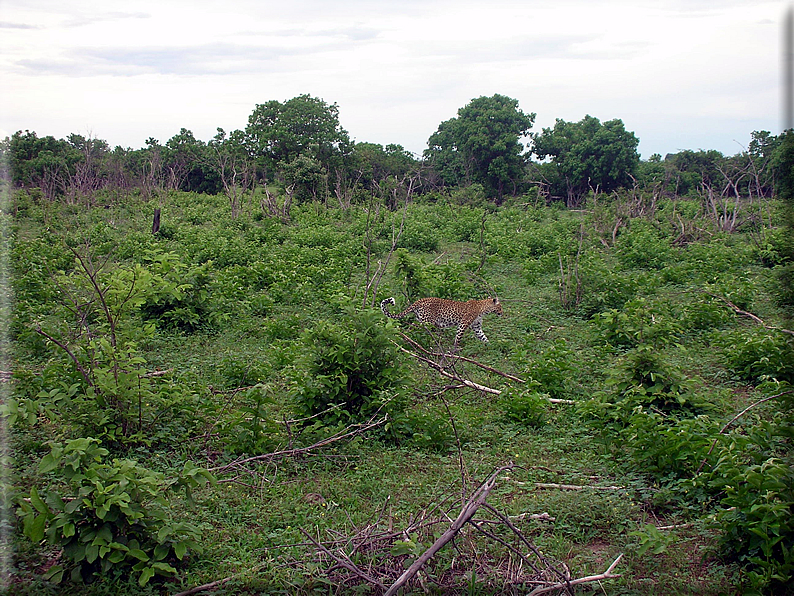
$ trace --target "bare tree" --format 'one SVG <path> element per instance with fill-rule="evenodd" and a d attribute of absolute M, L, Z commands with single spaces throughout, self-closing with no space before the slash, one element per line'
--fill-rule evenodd
<path fill-rule="evenodd" d="M 230 202 L 232 218 L 237 218 L 241 211 L 245 191 L 252 187 L 254 179 L 254 168 L 253 161 L 244 144 L 244 133 L 238 130 L 231 133 L 228 138 L 222 128 L 218 128 L 218 132 L 213 140 L 209 142 L 206 163 L 216 171 L 221 179 L 225 193 Z"/>
<path fill-rule="evenodd" d="M 372 194 L 367 215 L 366 244 L 366 277 L 367 281 L 362 303 L 363 307 L 375 305 L 378 288 L 386 269 L 404 231 L 408 205 L 411 201 L 415 186 L 418 180 L 418 175 L 405 174 L 399 186 L 404 186 L 403 206 L 399 225 L 394 221 L 392 225 L 392 241 L 391 246 L 384 260 L 378 260 L 376 270 L 372 273 L 372 246 L 373 242 L 372 231 L 372 216 L 375 193 Z M 398 202 L 398 187 L 394 187 L 393 192 L 393 201 Z"/>
<path fill-rule="evenodd" d="M 284 197 L 281 201 L 278 196 L 274 196 L 267 187 L 263 184 L 264 196 L 261 198 L 260 205 L 264 214 L 269 217 L 276 217 L 287 223 L 290 219 L 290 212 L 293 199 L 294 190 L 294 186 L 290 185 L 285 188 Z"/>

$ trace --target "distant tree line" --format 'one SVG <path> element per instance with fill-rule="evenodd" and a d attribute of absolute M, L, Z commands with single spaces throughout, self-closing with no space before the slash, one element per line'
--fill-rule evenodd
<path fill-rule="evenodd" d="M 139 192 L 147 196 L 171 190 L 214 194 L 226 193 L 234 211 L 239 209 L 242 195 L 254 188 L 277 184 L 296 202 L 323 200 L 345 206 L 376 197 L 391 206 L 406 196 L 474 187 L 483 197 L 496 202 L 533 191 L 548 201 L 564 201 L 571 209 L 580 206 L 589 193 L 611 193 L 622 188 L 641 188 L 658 194 L 699 197 L 716 210 L 720 204 L 739 198 L 768 197 L 773 194 L 775 173 L 773 156 L 780 153 L 783 137 L 755 131 L 747 149 L 728 157 L 717 151 L 684 151 L 641 161 L 637 149 L 640 140 L 618 119 L 602 122 L 589 114 L 576 123 L 558 119 L 554 126 L 531 134 L 536 114 L 522 112 L 517 100 L 498 94 L 476 98 L 458 110 L 457 116 L 441 123 L 432 135 L 422 156 L 414 155 L 398 144 L 355 143 L 340 125 L 338 106 L 308 95 L 256 105 L 245 128 L 227 133 L 222 128 L 206 143 L 184 128 L 164 143 L 150 137 L 142 149 L 112 148 L 103 140 L 71 133 L 65 140 L 20 130 L 0 143 L 0 152 L 9 165 L 7 175 L 17 188 L 38 188 L 47 199 L 68 201 L 91 200 L 97 190 L 106 189 L 122 193 Z"/>

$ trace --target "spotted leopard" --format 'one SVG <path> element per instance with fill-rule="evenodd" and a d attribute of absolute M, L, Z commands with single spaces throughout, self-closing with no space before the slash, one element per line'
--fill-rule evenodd
<path fill-rule="evenodd" d="M 466 329 L 470 327 L 478 338 L 485 343 L 489 341 L 482 329 L 482 319 L 485 314 L 493 313 L 502 317 L 502 307 L 498 298 L 491 298 L 480 300 L 471 300 L 464 302 L 438 298 L 428 297 L 416 301 L 398 314 L 392 314 L 388 309 L 387 304 L 395 305 L 395 298 L 387 298 L 381 302 L 381 310 L 388 318 L 399 319 L 411 313 L 415 315 L 419 322 L 434 325 L 441 328 L 457 326 L 457 331 L 453 345 L 456 349 Z"/>

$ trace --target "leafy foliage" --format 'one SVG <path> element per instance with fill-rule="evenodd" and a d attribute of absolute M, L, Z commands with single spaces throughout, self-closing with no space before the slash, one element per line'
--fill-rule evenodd
<path fill-rule="evenodd" d="M 241 590 L 270 592 L 330 589 L 325 567 L 296 545 L 306 540 L 299 527 L 329 533 L 382 520 L 402 529 L 441 494 L 451 494 L 486 467 L 516 460 L 525 475 L 558 483 L 620 483 L 621 492 L 526 490 L 518 485 L 491 493 L 492 503 L 515 514 L 544 509 L 558 520 L 532 537 L 545 552 L 588 566 L 599 548 L 622 549 L 629 533 L 637 545 L 616 590 L 630 592 L 773 590 L 790 581 L 791 402 L 780 398 L 756 409 L 757 395 L 784 394 L 791 379 L 791 348 L 787 334 L 764 329 L 725 306 L 724 298 L 776 328 L 787 327 L 773 278 L 786 262 L 785 216 L 773 192 L 769 160 L 781 139 L 759 133 L 747 153 L 727 158 L 714 152 L 653 157 L 640 165 L 627 189 L 587 188 L 575 212 L 553 198 L 567 193 L 554 160 L 529 168 L 518 138 L 508 178 L 481 179 L 473 145 L 418 164 L 402 147 L 339 143 L 326 156 L 308 135 L 278 159 L 244 130 L 203 143 L 184 129 L 165 144 L 150 138 L 142 150 L 113 150 L 77 135 L 29 153 L 31 170 L 46 187 L 12 190 L 8 234 L 14 307 L 10 323 L 12 371 L 2 415 L 10 425 L 18 518 L 17 572 L 23 593 L 71 593 L 75 587 L 43 582 L 42 570 L 54 579 L 93 574 L 85 594 L 147 593 L 157 588 L 133 584 L 178 569 L 180 585 L 198 585 L 234 574 Z M 493 290 L 506 304 L 489 346 L 465 345 L 468 358 L 527 380 L 520 386 L 464 360 L 438 360 L 481 384 L 504 389 L 499 399 L 451 384 L 423 366 L 401 361 L 390 322 L 378 312 L 352 310 L 377 269 L 377 297 L 434 295 L 462 300 Z M 376 415 L 384 426 L 333 446 L 331 457 L 286 457 L 292 446 L 314 445 Z M 495 543 L 477 544 L 477 580 L 469 587 L 497 591 L 507 586 L 483 571 L 509 567 Z M 474 109 L 437 133 L 484 133 L 493 103 L 474 101 Z M 204 464 L 227 472 L 218 486 L 196 491 L 202 506 L 190 509 L 177 490 L 201 485 Z M 329 108 L 320 101 L 295 102 L 295 112 L 261 133 L 287 140 L 303 109 Z M 693 572 L 690 554 L 715 538 L 723 547 L 720 558 Z M 433 540 L 431 528 L 394 545 L 401 557 L 416 556 Z M 174 189 L 227 192 L 221 173 L 240 163 L 236 200 Z M 645 525 L 659 515 L 695 522 L 670 535 Z M 451 572 L 451 554 L 428 567 L 428 587 Z M 710 203 L 724 185 L 739 196 L 730 205 Z M 576 288 L 576 299 L 561 307 L 560 283 Z M 385 259 L 404 215 L 404 232 L 388 266 Z M 290 213 L 267 208 L 266 197 L 282 206 L 295 195 Z M 161 231 L 150 234 L 153 209 L 162 209 Z M 54 537 L 50 545 L 21 540 L 23 531 L 34 538 Z M 350 557 L 358 566 L 370 563 L 362 549 Z M 577 401 L 549 408 L 547 396 Z M 138 544 L 118 539 L 118 523 Z M 737 212 L 736 226 L 722 225 Z"/>
<path fill-rule="evenodd" d="M 156 574 L 167 575 L 177 572 L 171 562 L 184 559 L 188 549 L 200 552 L 198 527 L 190 523 L 174 520 L 166 496 L 169 490 L 179 485 L 191 488 L 213 478 L 207 472 L 188 464 L 177 479 L 166 482 L 163 474 L 153 472 L 130 460 L 115 459 L 110 463 L 103 462 L 108 453 L 95 438 L 80 438 L 63 445 L 52 442 L 50 454 L 42 458 L 39 468 L 41 474 L 62 475 L 66 488 L 58 492 L 48 491 L 43 500 L 34 486 L 30 493 L 30 503 L 22 499 L 19 504 L 25 535 L 34 542 L 40 542 L 46 535 L 50 543 L 61 546 L 69 566 L 54 565 L 47 572 L 47 578 L 59 584 L 67 571 L 74 582 L 89 580 L 94 573 L 125 573 L 131 571 L 138 573 L 139 585 L 144 585 Z"/>
<path fill-rule="evenodd" d="M 447 183 L 476 182 L 483 184 L 488 191 L 500 198 L 508 191 L 515 189 L 523 164 L 521 140 L 534 123 L 535 113 L 525 114 L 519 109 L 517 100 L 497 94 L 490 97 L 484 96 L 474 99 L 465 106 L 459 109 L 457 117 L 441 123 L 437 131 L 430 137 L 425 155 L 432 161 Z"/>
<path fill-rule="evenodd" d="M 557 192 L 566 196 L 568 206 L 578 206 L 589 187 L 598 187 L 606 193 L 629 183 L 639 164 L 637 149 L 639 140 L 633 133 L 626 131 L 623 122 L 617 118 L 603 123 L 596 118 L 588 115 L 576 124 L 557 119 L 554 128 L 544 128 L 542 132 L 533 136 L 533 151 L 540 159 L 551 158 L 551 170 Z"/>
<path fill-rule="evenodd" d="M 383 324 L 382 314 L 372 310 L 355 311 L 348 307 L 335 322 L 327 321 L 320 322 L 303 334 L 304 353 L 296 382 L 295 396 L 297 412 L 302 416 L 318 416 L 323 423 L 348 422 L 364 422 L 379 412 L 400 411 L 404 406 L 401 396 L 405 373 L 389 331 Z"/>
<path fill-rule="evenodd" d="M 547 416 L 546 409 L 547 401 L 545 395 L 538 392 L 539 383 L 533 383 L 534 387 L 520 390 L 505 390 L 499 397 L 498 405 L 506 419 L 533 428 L 540 428 L 545 424 Z"/>
<path fill-rule="evenodd" d="M 716 340 L 723 348 L 723 356 L 729 369 L 742 379 L 751 382 L 757 382 L 770 379 L 774 379 L 779 381 L 794 382 L 794 347 L 791 340 L 782 334 L 772 332 L 765 330 L 754 330 L 750 332 L 726 331 Z"/>

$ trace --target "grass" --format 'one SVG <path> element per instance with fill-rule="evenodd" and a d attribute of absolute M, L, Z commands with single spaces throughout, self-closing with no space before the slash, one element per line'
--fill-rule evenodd
<path fill-rule="evenodd" d="M 427 425 L 412 432 L 429 434 L 424 443 L 405 434 L 395 444 L 368 433 L 316 452 L 274 460 L 222 475 L 218 484 L 195 490 L 195 504 L 174 500 L 176 514 L 201 526 L 203 554 L 190 554 L 174 578 L 156 579 L 143 589 L 127 576 L 104 575 L 79 590 L 89 595 L 172 593 L 233 576 L 219 589 L 228 593 L 346 593 L 350 586 L 328 585 L 329 565 L 307 541 L 304 531 L 321 541 L 348 540 L 370 527 L 398 530 L 432 514 L 456 515 L 462 498 L 499 467 L 512 462 L 516 468 L 501 475 L 487 502 L 507 516 L 547 512 L 554 522 L 524 519 L 517 523 L 521 532 L 549 558 L 566 564 L 574 577 L 600 573 L 622 552 L 621 578 L 601 583 L 608 594 L 729 594 L 743 591 L 738 567 L 718 557 L 714 530 L 704 528 L 691 508 L 658 505 L 660 483 L 632 465 L 621 445 L 605 441 L 573 406 L 547 404 L 539 428 L 507 420 L 497 397 L 467 389 L 450 389 L 447 381 L 406 357 L 410 408 Z M 209 468 L 230 462 L 246 419 L 233 416 L 251 401 L 240 388 L 262 383 L 268 387 L 267 445 L 271 451 L 305 445 L 330 434 L 329 428 L 283 424 L 291 415 L 294 375 L 300 375 L 301 333 L 320 319 L 333 319 L 340 301 L 360 302 L 364 261 L 361 213 L 344 216 L 318 205 L 296 210 L 294 226 L 283 226 L 256 217 L 251 204 L 238 222 L 229 222 L 223 200 L 175 193 L 162 206 L 166 238 L 146 236 L 152 205 L 135 200 L 94 210 L 32 205 L 16 221 L 15 237 L 20 257 L 33 260 L 25 245 L 36 238 L 70 243 L 101 233 L 101 246 L 121 246 L 127 263 L 140 260 L 146 247 L 175 252 L 188 264 L 199 264 L 193 259 L 217 258 L 213 276 L 226 280 L 214 293 L 247 294 L 245 271 L 261 261 L 277 272 L 266 291 L 277 297 L 262 311 L 212 295 L 208 303 L 223 323 L 193 332 L 161 330 L 139 346 L 148 370 L 171 370 L 157 385 L 175 387 L 190 412 L 183 428 L 173 421 L 174 436 L 125 447 L 120 454 L 166 472 L 188 459 Z M 555 395 L 582 403 L 604 388 L 604 379 L 629 348 L 609 345 L 597 325 L 580 309 L 565 310 L 559 302 L 559 265 L 537 248 L 532 258 L 510 243 L 516 223 L 535 245 L 553 241 L 577 247 L 582 213 L 534 210 L 524 221 L 518 209 L 488 215 L 489 254 L 475 276 L 470 270 L 482 259 L 480 244 L 455 240 L 454 212 L 419 204 L 410 211 L 419 231 L 432 213 L 440 243 L 437 253 L 418 254 L 429 271 L 434 261 L 464 265 L 458 283 L 463 298 L 482 296 L 483 280 L 498 290 L 506 316 L 485 318 L 484 329 L 492 342 L 486 347 L 467 332 L 460 354 L 514 375 L 559 378 Z M 727 416 L 753 400 L 752 391 L 728 372 L 712 338 L 724 329 L 739 329 L 745 324 L 728 315 L 702 329 L 683 329 L 657 348 L 677 370 L 696 380 L 720 416 Z M 446 581 L 461 562 L 476 563 L 476 582 L 458 588 L 469 593 L 502 593 L 517 561 L 501 545 L 468 529 L 429 566 L 424 582 Z M 646 280 L 636 291 L 667 316 L 691 305 L 703 283 L 664 283 L 660 269 L 633 269 L 617 262 L 620 257 L 591 238 L 586 254 L 626 277 Z M 41 419 L 33 428 L 14 428 L 14 484 L 20 496 L 46 481 L 34 468 L 48 440 L 64 440 L 73 429 L 68 422 Z M 17 527 L 13 589 L 20 594 L 68 594 L 75 587 L 44 584 L 38 576 L 59 557 L 57 549 L 25 540 Z M 781 315 L 768 296 L 768 272 L 751 261 L 739 267 L 760 315 L 775 321 Z M 629 534 L 647 524 L 667 525 L 690 524 L 670 531 L 674 537 L 659 554 L 638 554 L 638 540 Z M 23 342 L 16 353 L 17 367 L 36 374 L 52 364 L 53 350 L 40 354 Z M 329 239 L 338 243 L 334 259 L 295 263 L 291 256 Z M 459 367 L 472 381 L 505 389 L 505 379 L 472 366 Z M 537 489 L 536 482 L 593 486 L 621 486 L 616 490 Z M 401 283 L 388 269 L 378 296 L 400 296 Z M 437 523 L 411 537 L 426 548 L 445 527 Z M 35 306 L 35 294 L 20 287 L 20 320 Z M 364 567 L 387 555 L 374 549 L 356 553 L 356 563 Z M 16 398 L 32 398 L 37 383 L 16 381 Z M 733 265 L 715 275 L 727 287 L 739 272 Z M 312 281 L 343 276 L 340 285 Z M 415 338 L 428 338 L 424 332 L 403 326 Z M 387 217 L 378 233 L 386 236 L 390 225 Z M 229 272 L 235 263 L 244 263 L 236 277 Z M 670 248 L 683 261 L 687 249 Z M 594 289 L 608 297 L 612 287 Z"/>

